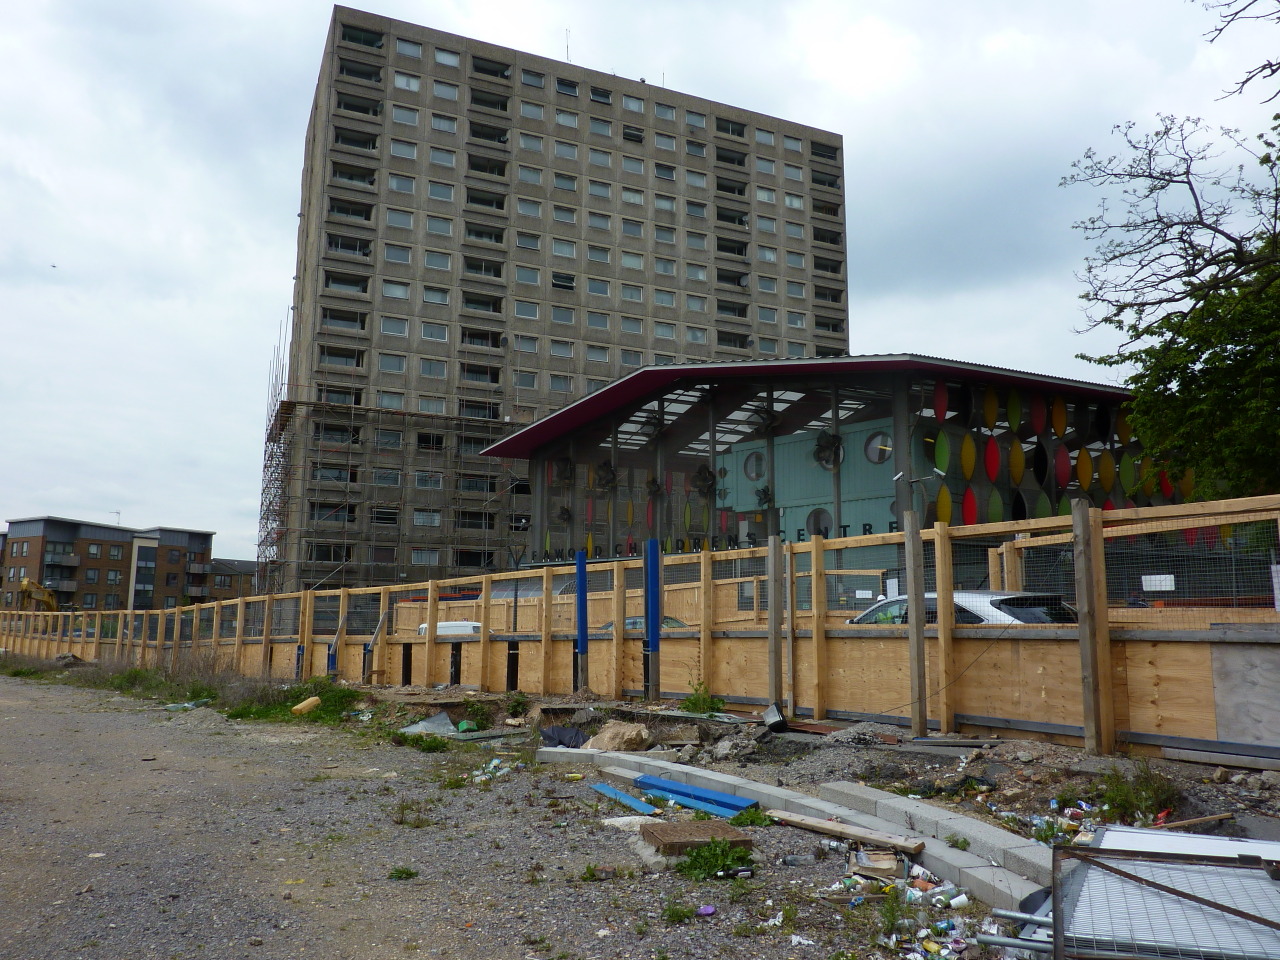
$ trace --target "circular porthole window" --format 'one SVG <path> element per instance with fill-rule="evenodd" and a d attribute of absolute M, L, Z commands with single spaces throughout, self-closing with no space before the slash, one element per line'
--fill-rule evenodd
<path fill-rule="evenodd" d="M 887 462 L 892 454 L 892 441 L 888 434 L 882 431 L 877 431 L 868 438 L 864 446 L 864 455 L 872 464 L 879 464 Z"/>
<path fill-rule="evenodd" d="M 828 537 L 832 536 L 833 520 L 831 513 L 824 508 L 818 508 L 811 511 L 807 516 L 805 525 L 807 533 L 811 536 L 819 536 Z"/>
<path fill-rule="evenodd" d="M 766 472 L 766 463 L 764 454 L 760 452 L 753 452 L 745 458 L 743 466 L 744 474 L 749 481 L 755 482 L 764 479 Z"/>

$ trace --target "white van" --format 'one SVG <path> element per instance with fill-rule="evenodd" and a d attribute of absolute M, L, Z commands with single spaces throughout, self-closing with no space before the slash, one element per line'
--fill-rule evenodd
<path fill-rule="evenodd" d="M 481 628 L 481 623 L 474 621 L 441 621 L 436 624 L 436 638 L 450 636 L 479 635 Z M 418 629 L 418 636 L 427 636 L 430 624 L 426 623 L 421 623 Z"/>

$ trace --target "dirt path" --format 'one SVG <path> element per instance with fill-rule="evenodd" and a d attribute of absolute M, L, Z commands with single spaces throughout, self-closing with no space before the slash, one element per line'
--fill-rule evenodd
<path fill-rule="evenodd" d="M 817 960 L 862 944 L 856 925 L 800 891 L 813 879 L 792 872 L 730 892 L 724 882 L 696 884 L 673 874 L 645 876 L 621 832 L 599 826 L 599 817 L 619 814 L 582 783 L 565 782 L 565 767 L 518 771 L 481 788 L 445 789 L 445 775 L 484 763 L 491 754 L 425 754 L 310 725 L 235 724 L 208 710 L 172 715 L 157 705 L 93 690 L 5 677 L 0 686 L 0 958 L 149 958 L 401 958 L 414 955 L 479 960 L 586 960 L 592 958 L 792 957 Z M 757 845 L 767 864 L 812 842 L 799 831 L 759 827 Z M 694 924 L 667 924 L 662 911 L 672 904 L 717 903 L 717 916 Z M 797 905 L 784 930 L 761 923 L 779 910 L 790 890 Z M 586 882 L 583 875 L 589 865 L 619 867 L 615 882 Z M 418 812 L 419 829 L 395 822 L 390 814 L 398 806 Z M 418 873 L 398 882 L 387 875 L 398 866 Z M 796 946 L 793 932 L 816 942 Z"/>

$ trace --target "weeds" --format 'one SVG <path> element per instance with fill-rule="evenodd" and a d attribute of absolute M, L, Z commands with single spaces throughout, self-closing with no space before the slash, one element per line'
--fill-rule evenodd
<path fill-rule="evenodd" d="M 903 902 L 901 892 L 897 886 L 890 886 L 886 890 L 884 899 L 880 903 L 878 910 L 882 925 L 882 931 L 885 937 L 892 936 L 898 923 L 904 916 Z"/>
<path fill-rule="evenodd" d="M 396 867 L 391 870 L 388 875 L 388 880 L 399 881 L 410 880 L 420 876 L 418 871 L 408 867 Z"/>
<path fill-rule="evenodd" d="M 954 833 L 950 833 L 944 838 L 945 842 L 951 847 L 963 851 L 968 850 L 970 845 L 969 839 Z"/>
<path fill-rule="evenodd" d="M 715 877 L 717 873 L 749 865 L 751 861 L 750 851 L 733 845 L 727 840 L 718 838 L 692 850 L 675 867 L 676 871 L 693 880 L 704 880 Z"/>
<path fill-rule="evenodd" d="M 773 821 L 758 807 L 749 807 L 729 818 L 728 823 L 735 826 L 770 826 Z"/>
<path fill-rule="evenodd" d="M 530 701 L 528 695 L 521 691 L 517 690 L 508 693 L 505 699 L 504 706 L 508 716 L 513 717 L 523 716 L 529 711 Z"/>
<path fill-rule="evenodd" d="M 1114 821 L 1140 824 L 1149 824 L 1162 811 L 1175 808 L 1180 800 L 1180 793 L 1173 781 L 1153 769 L 1144 759 L 1137 764 L 1133 773 L 1127 776 L 1114 766 L 1103 777 L 1099 799 L 1101 803 L 1108 808 L 1108 818 Z"/>
<path fill-rule="evenodd" d="M 277 722 L 306 721 L 334 724 L 341 721 L 364 696 L 360 691 L 338 686 L 325 676 L 285 687 L 263 688 L 253 697 L 227 711 L 228 718 Z M 308 713 L 298 716 L 290 712 L 293 706 L 313 696 L 318 696 L 322 702 Z"/>
<path fill-rule="evenodd" d="M 687 923 L 695 914 L 695 908 L 686 905 L 669 902 L 663 907 L 661 916 L 665 923 L 672 926 Z"/>
<path fill-rule="evenodd" d="M 431 823 L 427 813 L 429 802 L 424 800 L 401 799 L 388 809 L 388 814 L 393 823 L 418 829 Z"/>
<path fill-rule="evenodd" d="M 400 734 L 399 738 L 404 746 L 411 747 L 425 753 L 431 753 L 444 752 L 450 750 L 451 742 L 446 738 L 435 735 L 411 734 Z"/>
<path fill-rule="evenodd" d="M 709 714 L 722 712 L 726 705 L 723 699 L 712 696 L 704 680 L 698 679 L 691 684 L 692 691 L 681 703 L 681 709 L 689 713 L 702 714 Z"/>

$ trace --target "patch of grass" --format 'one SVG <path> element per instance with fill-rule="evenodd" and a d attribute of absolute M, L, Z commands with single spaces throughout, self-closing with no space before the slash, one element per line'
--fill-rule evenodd
<path fill-rule="evenodd" d="M 944 839 L 949 846 L 962 851 L 968 850 L 970 845 L 969 838 L 953 833 L 947 835 Z"/>
<path fill-rule="evenodd" d="M 705 821 L 715 819 L 709 812 L 702 810 L 695 810 L 691 819 L 695 821 Z"/>
<path fill-rule="evenodd" d="M 411 734 L 400 734 L 399 738 L 403 745 L 413 748 L 425 753 L 433 753 L 449 751 L 451 745 L 450 739 L 435 735 Z"/>
<path fill-rule="evenodd" d="M 386 810 L 393 823 L 414 828 L 420 828 L 431 823 L 427 810 L 430 804 L 425 800 L 401 799 Z"/>
<path fill-rule="evenodd" d="M 44 675 L 45 671 L 39 669 L 34 667 L 15 667 L 7 670 L 6 675 L 10 677 L 19 678 L 27 678 L 36 677 Z"/>
<path fill-rule="evenodd" d="M 1047 820 L 1045 822 L 1035 827 L 1032 832 L 1032 838 L 1037 841 L 1051 846 L 1058 835 L 1058 828 L 1054 822 Z"/>
<path fill-rule="evenodd" d="M 1180 792 L 1173 781 L 1153 769 L 1147 761 L 1139 761 L 1132 775 L 1126 775 L 1114 766 L 1104 775 L 1100 787 L 1099 802 L 1109 808 L 1106 816 L 1112 821 L 1142 824 L 1150 823 L 1159 812 L 1168 809 L 1175 809 L 1181 798 Z"/>
<path fill-rule="evenodd" d="M 262 690 L 254 698 L 244 701 L 226 712 L 230 719 L 256 720 L 275 722 L 291 722 L 302 721 L 334 724 L 340 722 L 364 696 L 360 691 L 336 685 L 327 676 L 296 684 Z M 312 696 L 319 696 L 321 703 L 308 713 L 298 716 L 291 712 L 292 707 Z"/>
<path fill-rule="evenodd" d="M 696 912 L 695 908 L 687 905 L 668 902 L 662 909 L 661 916 L 665 923 L 672 926 L 686 923 L 693 918 Z"/>
<path fill-rule="evenodd" d="M 704 680 L 698 679 L 691 684 L 692 692 L 681 702 L 680 708 L 684 711 L 697 714 L 709 714 L 722 712 L 726 705 L 724 699 L 712 696 Z"/>
<path fill-rule="evenodd" d="M 730 870 L 751 864 L 750 850 L 732 846 L 728 840 L 717 838 L 704 845 L 690 851 L 675 867 L 676 871 L 693 880 L 704 880 L 712 878 L 719 872 Z"/>
<path fill-rule="evenodd" d="M 489 704 L 476 700 L 468 700 L 465 706 L 466 717 L 475 723 L 478 730 L 488 730 L 492 725 L 492 710 Z"/>
<path fill-rule="evenodd" d="M 399 881 L 410 880 L 419 876 L 419 872 L 411 868 L 402 866 L 391 869 L 388 875 L 389 880 Z"/>
<path fill-rule="evenodd" d="M 758 807 L 753 807 L 742 810 L 727 821 L 732 825 L 737 826 L 768 826 L 772 824 L 772 820 Z"/>
<path fill-rule="evenodd" d="M 508 716 L 513 717 L 523 716 L 528 712 L 530 704 L 530 699 L 527 694 L 518 690 L 508 692 L 504 702 L 504 707 Z"/>
<path fill-rule="evenodd" d="M 892 936 L 898 923 L 904 916 L 904 905 L 900 889 L 896 886 L 889 886 L 886 891 L 884 899 L 879 904 L 878 911 L 882 926 L 882 932 L 885 937 Z"/>
<path fill-rule="evenodd" d="M 442 789 L 462 789 L 467 786 L 468 780 L 466 776 L 459 774 L 446 777 L 440 781 L 439 786 Z"/>

